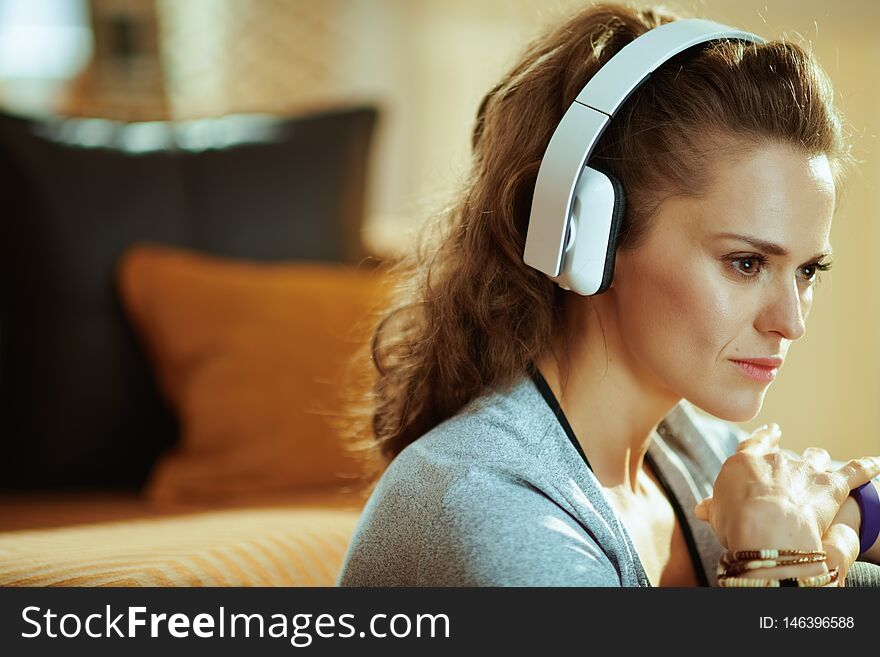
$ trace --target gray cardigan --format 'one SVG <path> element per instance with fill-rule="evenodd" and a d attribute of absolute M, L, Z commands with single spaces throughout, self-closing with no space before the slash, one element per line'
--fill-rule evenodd
<path fill-rule="evenodd" d="M 408 446 L 389 465 L 368 500 L 350 544 L 337 584 L 352 586 L 651 586 L 626 530 L 602 493 L 602 489 L 531 377 L 525 375 L 506 390 L 494 391 L 474 401 Z M 695 504 L 710 493 L 721 464 L 748 434 L 736 425 L 702 414 L 683 399 L 660 423 L 647 453 L 671 497 L 703 585 L 718 586 L 715 571 L 722 548 L 709 525 L 692 515 Z"/>

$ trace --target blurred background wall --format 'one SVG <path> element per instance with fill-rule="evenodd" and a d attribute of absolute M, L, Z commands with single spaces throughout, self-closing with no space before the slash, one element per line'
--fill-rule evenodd
<path fill-rule="evenodd" d="M 0 102 L 9 112 L 101 116 L 132 121 L 213 116 L 247 112 L 290 114 L 345 102 L 364 100 L 380 103 L 383 113 L 373 157 L 365 239 L 376 254 L 391 255 L 405 251 L 413 233 L 453 194 L 465 170 L 473 115 L 482 96 L 514 61 L 529 37 L 584 3 L 573 0 L 417 0 L 0 0 Z M 874 63 L 880 60 L 880 41 L 874 31 L 880 17 L 880 4 L 853 0 L 822 2 L 815 0 L 706 0 L 702 2 L 666 3 L 671 9 L 736 25 L 771 39 L 782 35 L 807 40 L 833 80 L 860 163 L 832 231 L 836 265 L 818 288 L 806 336 L 795 345 L 760 414 L 746 429 L 774 421 L 783 426 L 783 445 L 799 451 L 810 445 L 824 445 L 837 460 L 880 451 L 880 353 L 875 338 L 880 328 L 873 248 L 880 243 L 876 218 L 880 202 L 877 136 L 880 100 Z"/>

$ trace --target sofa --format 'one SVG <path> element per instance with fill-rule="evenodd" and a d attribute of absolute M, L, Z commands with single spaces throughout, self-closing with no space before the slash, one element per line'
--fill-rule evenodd
<path fill-rule="evenodd" d="M 3 206 L 0 274 L 0 586 L 333 586 L 366 496 L 365 477 L 377 464 L 350 454 L 340 432 L 346 401 L 365 385 L 350 366 L 353 355 L 367 343 L 372 315 L 388 290 L 382 263 L 360 243 L 371 142 L 378 116 L 375 106 L 331 108 L 288 117 L 245 115 L 181 122 L 122 123 L 99 119 L 0 116 L 0 176 Z"/>

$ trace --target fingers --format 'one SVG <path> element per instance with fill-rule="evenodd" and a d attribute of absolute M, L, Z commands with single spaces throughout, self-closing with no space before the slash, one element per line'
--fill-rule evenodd
<path fill-rule="evenodd" d="M 811 464 L 818 471 L 823 472 L 830 469 L 829 467 L 831 460 L 830 454 L 824 449 L 815 447 L 808 447 L 802 452 L 802 459 Z"/>
<path fill-rule="evenodd" d="M 880 473 L 880 458 L 876 457 L 864 457 L 862 458 L 852 459 L 835 472 L 842 477 L 845 489 L 840 501 L 844 500 L 850 491 L 868 482 Z"/>
<path fill-rule="evenodd" d="M 751 436 L 740 443 L 735 450 L 738 452 L 750 452 L 759 454 L 767 452 L 777 447 L 781 436 L 781 430 L 778 424 L 774 423 L 771 425 L 764 425 L 753 432 Z"/>
<path fill-rule="evenodd" d="M 709 496 L 698 503 L 695 508 L 695 516 L 699 519 L 708 522 L 710 517 L 709 514 L 710 507 L 712 503 L 712 496 Z"/>
<path fill-rule="evenodd" d="M 844 587 L 847 573 L 849 568 L 859 555 L 860 546 L 858 534 L 850 527 L 842 523 L 835 523 L 828 530 L 822 538 L 822 549 L 827 552 L 826 563 L 827 569 L 839 568 L 838 587 Z"/>

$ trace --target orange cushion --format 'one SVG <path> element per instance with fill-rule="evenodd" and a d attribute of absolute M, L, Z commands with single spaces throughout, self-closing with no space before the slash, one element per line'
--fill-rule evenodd
<path fill-rule="evenodd" d="M 375 312 L 384 300 L 388 284 L 379 270 L 366 271 L 349 266 L 312 263 L 256 263 L 232 260 L 141 243 L 130 248 L 121 258 L 118 275 L 123 302 L 147 349 L 162 392 L 179 417 L 182 433 L 179 445 L 159 458 L 148 480 L 145 493 L 156 501 L 223 500 L 280 490 L 350 483 L 363 475 L 363 467 L 344 451 L 333 422 L 338 422 L 340 402 L 350 390 L 344 387 L 346 361 L 369 337 Z"/>

